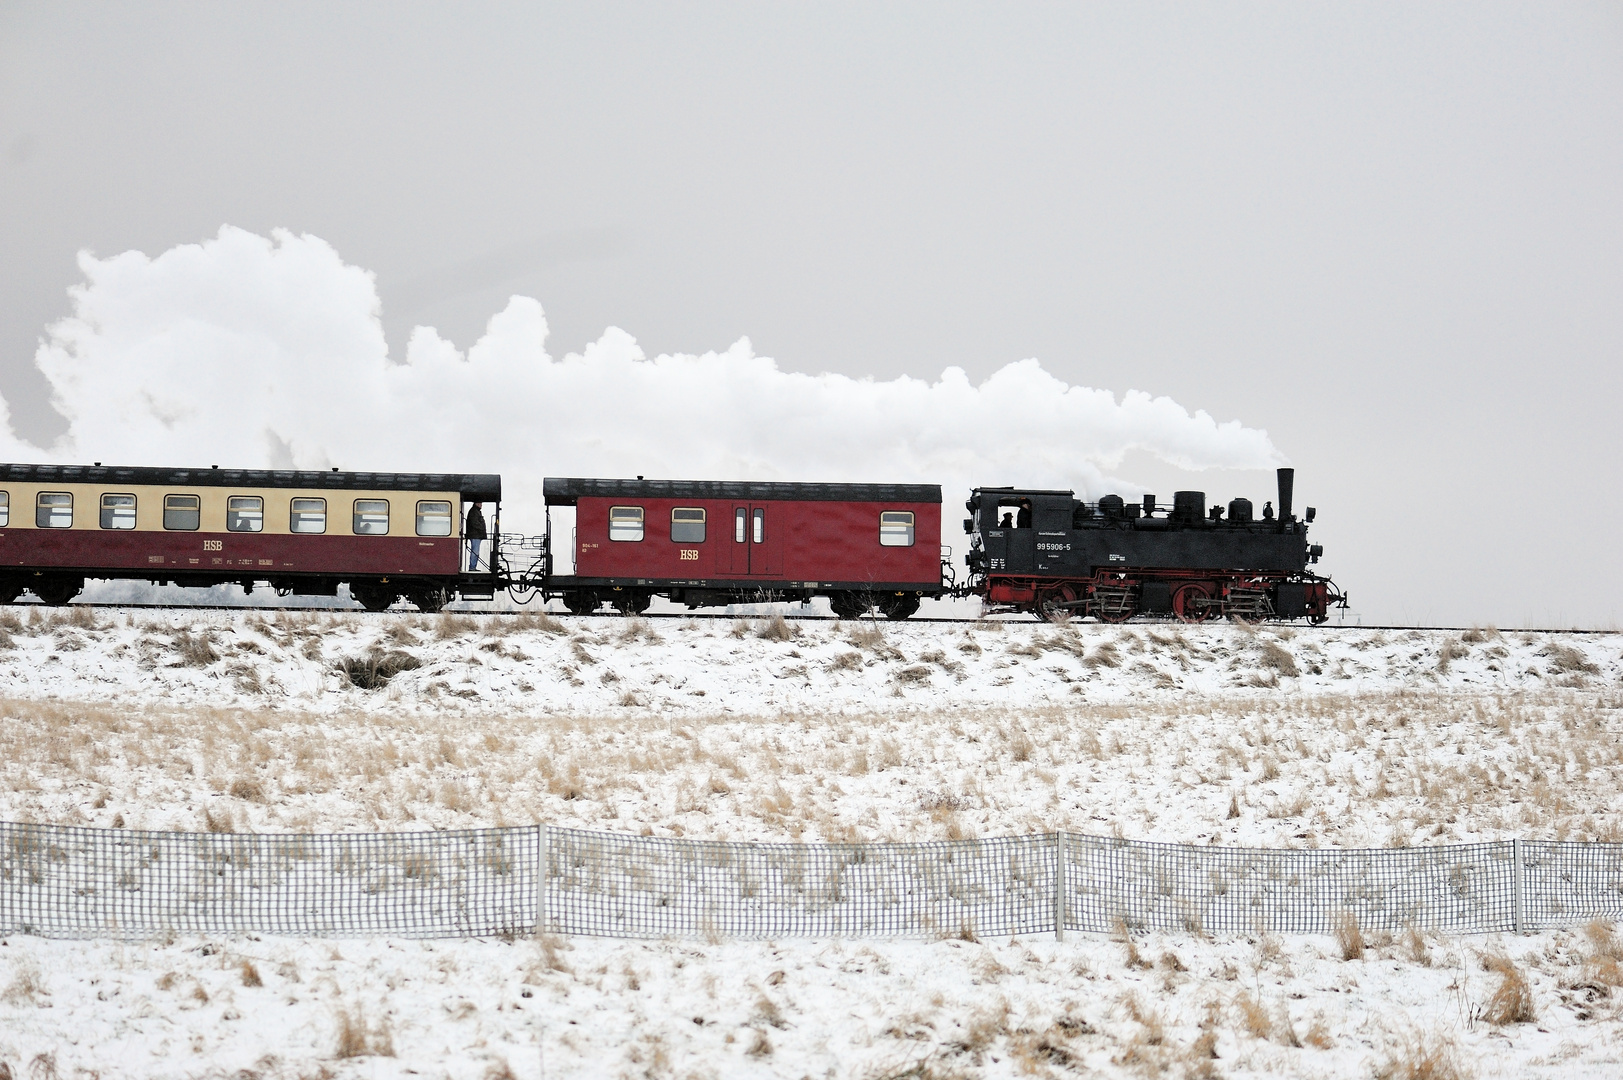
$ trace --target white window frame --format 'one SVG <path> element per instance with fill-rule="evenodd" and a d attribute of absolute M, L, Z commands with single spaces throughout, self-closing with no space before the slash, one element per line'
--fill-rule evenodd
<path fill-rule="evenodd" d="M 9 491 L 4 490 L 0 490 L 0 527 L 9 527 L 9 512 L 10 508 Z"/>
<path fill-rule="evenodd" d="M 611 542 L 640 542 L 645 538 L 646 524 L 646 513 L 642 506 L 611 506 L 609 510 L 608 527 L 608 537 Z M 628 535 L 634 531 L 636 535 Z"/>
<path fill-rule="evenodd" d="M 906 511 L 887 510 L 880 513 L 879 526 L 879 544 L 884 547 L 913 547 L 916 539 L 916 520 L 914 512 Z"/>
<path fill-rule="evenodd" d="M 390 534 L 390 504 L 388 499 L 357 499 L 352 502 L 352 532 L 356 535 L 378 536 Z M 362 504 L 382 507 L 381 518 L 382 530 L 362 527 L 376 523 L 367 519 L 374 519 L 379 515 L 376 509 L 362 511 Z"/>
<path fill-rule="evenodd" d="M 324 534 L 327 530 L 327 502 L 326 498 L 306 497 L 297 497 L 290 500 L 289 532 L 294 534 L 305 535 Z M 319 529 L 301 527 L 307 518 L 313 520 L 319 517 L 320 525 Z M 319 515 L 314 510 L 314 506 L 319 506 Z M 302 510 L 299 504 L 307 504 Z"/>
<path fill-rule="evenodd" d="M 42 491 L 36 494 L 36 527 L 53 529 L 72 528 L 74 502 L 72 492 Z M 53 507 L 66 507 L 66 520 L 61 522 L 52 520 L 58 516 Z M 54 502 L 46 502 L 46 498 L 59 498 L 66 501 Z"/>
<path fill-rule="evenodd" d="M 453 534 L 455 517 L 452 503 L 448 500 L 418 500 L 415 509 L 415 527 L 417 536 L 449 537 Z M 425 530 L 425 521 L 443 519 L 443 532 L 437 529 Z"/>
<path fill-rule="evenodd" d="M 165 531 L 199 531 L 201 523 L 201 496 L 187 493 L 171 493 L 163 495 L 162 514 L 162 523 Z M 190 513 L 196 515 L 196 523 L 190 526 L 170 525 L 170 513 Z M 193 505 L 189 507 L 171 506 L 171 500 L 188 500 L 193 500 Z"/>
<path fill-rule="evenodd" d="M 707 514 L 705 508 L 695 507 L 674 507 L 671 511 L 671 539 L 674 543 L 685 544 L 701 544 L 705 542 L 707 531 Z M 678 540 L 678 527 L 692 528 L 697 527 L 697 538 L 689 536 Z M 698 514 L 697 518 L 678 519 L 677 514 Z"/>
<path fill-rule="evenodd" d="M 99 495 L 99 524 L 102 529 L 121 531 L 135 530 L 137 523 L 138 497 L 132 493 L 122 492 L 110 492 Z M 110 506 L 108 499 L 130 499 L 127 507 L 117 504 Z M 127 524 L 109 524 L 109 520 L 117 522 L 127 517 Z M 127 515 L 118 512 L 127 509 Z"/>
<path fill-rule="evenodd" d="M 250 534 L 263 532 L 265 521 L 263 497 L 257 496 L 235 495 L 227 498 L 227 531 Z M 251 527 L 237 527 L 244 522 L 251 523 Z M 246 505 L 239 506 L 238 504 L 254 504 L 251 508 Z"/>

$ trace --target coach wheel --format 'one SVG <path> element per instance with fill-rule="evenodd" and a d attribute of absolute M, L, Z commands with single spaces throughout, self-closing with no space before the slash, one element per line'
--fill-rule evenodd
<path fill-rule="evenodd" d="M 872 606 L 872 598 L 870 594 L 846 591 L 834 593 L 830 597 L 830 608 L 837 617 L 844 619 L 856 619 L 865 616 Z"/>
<path fill-rule="evenodd" d="M 920 605 L 919 596 L 910 594 L 887 597 L 881 606 L 881 610 L 888 620 L 903 620 L 916 613 Z"/>
<path fill-rule="evenodd" d="M 612 598 L 611 602 L 613 607 L 623 615 L 628 616 L 639 615 L 647 611 L 651 604 L 652 596 L 645 593 L 621 593 Z"/>
<path fill-rule="evenodd" d="M 60 577 L 50 577 L 37 580 L 31 584 L 30 588 L 43 603 L 50 606 L 65 606 L 83 589 L 83 579 Z"/>
<path fill-rule="evenodd" d="M 564 594 L 563 598 L 565 606 L 570 613 L 577 615 L 586 615 L 595 612 L 600 605 L 600 601 L 594 592 L 587 590 L 579 590 Z"/>
<path fill-rule="evenodd" d="M 1067 585 L 1056 589 L 1047 590 L 1040 594 L 1037 602 L 1038 614 L 1041 619 L 1051 622 L 1064 622 L 1076 614 L 1076 609 L 1069 604 L 1076 599 L 1074 590 Z"/>
<path fill-rule="evenodd" d="M 1191 582 L 1179 586 L 1173 594 L 1172 605 L 1175 616 L 1182 622 L 1193 623 L 1208 621 L 1217 617 L 1217 607 L 1212 602 L 1214 591 L 1208 584 L 1199 582 Z"/>
<path fill-rule="evenodd" d="M 350 582 L 350 595 L 369 612 L 381 612 L 390 607 L 395 601 L 399 591 L 383 583 Z"/>
<path fill-rule="evenodd" d="M 425 586 L 412 590 L 408 595 L 408 600 L 422 612 L 431 614 L 440 612 L 449 601 L 449 595 L 444 586 Z"/>

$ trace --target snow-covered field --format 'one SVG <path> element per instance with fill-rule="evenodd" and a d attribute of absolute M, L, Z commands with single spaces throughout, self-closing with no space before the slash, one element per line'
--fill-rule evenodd
<path fill-rule="evenodd" d="M 1002 623 L 917 624 L 198 612 L 10 609 L 0 612 L 0 819 L 145 828 L 298 831 L 447 828 L 538 822 L 662 835 L 799 841 L 960 837 L 1063 830 L 1202 844 L 1380 846 L 1515 837 L 1623 840 L 1618 794 L 1623 773 L 1623 635 Z M 1589 1076 L 1623 1075 L 1623 946 L 1599 926 L 1507 938 L 1367 938 L 1362 956 L 1331 938 L 716 942 L 183 940 L 132 946 L 10 938 L 0 948 L 0 1065 L 26 1075 L 503 1076 L 549 1076 L 1376 1075 Z"/>

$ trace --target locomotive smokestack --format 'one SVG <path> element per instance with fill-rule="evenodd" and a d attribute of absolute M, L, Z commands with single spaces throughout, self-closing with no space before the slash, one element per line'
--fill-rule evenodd
<path fill-rule="evenodd" d="M 1282 524 L 1291 521 L 1294 477 L 1294 468 L 1279 468 L 1277 472 L 1278 488 L 1279 519 Z"/>

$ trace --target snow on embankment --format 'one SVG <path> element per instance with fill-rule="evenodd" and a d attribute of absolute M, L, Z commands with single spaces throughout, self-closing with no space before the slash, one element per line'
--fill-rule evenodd
<path fill-rule="evenodd" d="M 1230 627 L 863 624 L 483 617 L 73 612 L 14 621 L 0 655 L 0 818 L 98 826 L 273 831 L 457 828 L 534 823 L 708 838 L 811 841 L 915 840 L 1062 830 L 1194 843 L 1351 847 L 1509 838 L 1623 839 L 1614 793 L 1623 781 L 1619 637 Z"/>
<path fill-rule="evenodd" d="M 1569 636 L 1522 633 L 1277 628 L 1071 625 L 987 622 L 956 625 L 747 620 L 663 621 L 512 616 L 207 613 L 31 609 L 25 618 L 13 607 L 0 621 L 0 696 L 163 705 L 294 707 L 310 711 L 549 711 L 600 715 L 630 708 L 676 713 L 884 710 L 901 711 L 1118 702 L 1253 690 L 1339 695 L 1403 689 L 1422 693 L 1516 691 L 1620 685 L 1622 635 Z"/>

